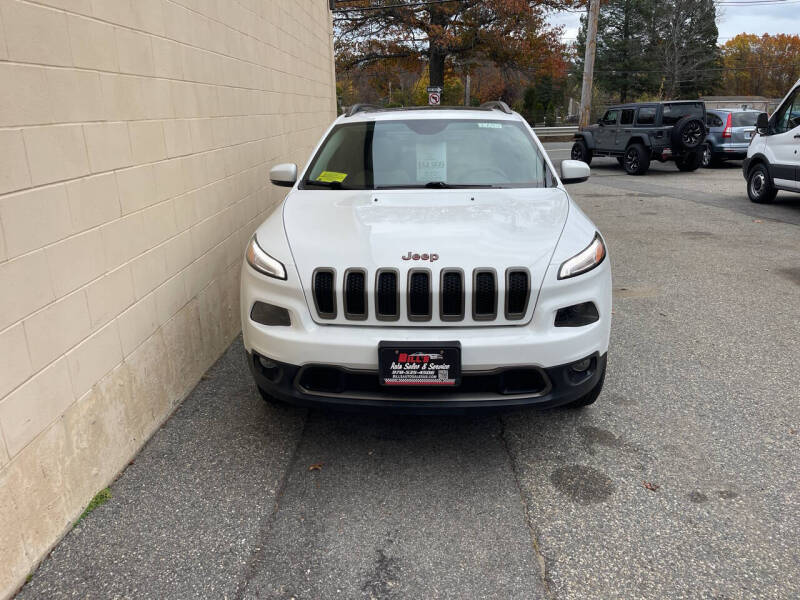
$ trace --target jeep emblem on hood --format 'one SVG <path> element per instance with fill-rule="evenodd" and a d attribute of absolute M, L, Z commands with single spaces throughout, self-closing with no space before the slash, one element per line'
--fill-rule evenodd
<path fill-rule="evenodd" d="M 400 257 L 404 260 L 412 260 L 416 261 L 420 260 L 434 262 L 439 259 L 439 255 L 434 253 L 426 253 L 420 254 L 412 253 L 410 250 L 407 255 Z"/>

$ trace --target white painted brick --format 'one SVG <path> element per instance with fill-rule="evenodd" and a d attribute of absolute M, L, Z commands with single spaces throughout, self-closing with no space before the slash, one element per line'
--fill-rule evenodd
<path fill-rule="evenodd" d="M 181 56 L 181 46 L 173 41 L 155 37 L 151 39 L 154 57 L 154 68 L 156 76 L 172 79 L 183 79 L 183 74 Z"/>
<path fill-rule="evenodd" d="M 92 10 L 93 15 L 99 19 L 121 25 L 130 26 L 134 26 L 134 20 L 133 13 L 131 9 L 131 0 L 91 0 Z"/>
<path fill-rule="evenodd" d="M 109 269 L 114 269 L 142 253 L 145 249 L 142 233 L 142 222 L 140 213 L 133 213 L 103 226 L 101 230 L 103 237 L 107 263 Z"/>
<path fill-rule="evenodd" d="M 9 452 L 12 457 L 19 453 L 29 442 L 64 412 L 74 399 L 72 392 L 67 361 L 62 359 L 39 373 L 0 402 L 0 422 Z"/>
<path fill-rule="evenodd" d="M 188 300 L 185 286 L 183 272 L 167 281 L 155 290 L 155 295 L 158 322 L 162 325 L 168 321 Z"/>
<path fill-rule="evenodd" d="M 0 130 L 0 194 L 18 190 L 30 186 L 31 180 L 26 157 L 22 133 L 20 130 Z"/>
<path fill-rule="evenodd" d="M 162 0 L 132 0 L 131 7 L 133 23 L 134 28 L 152 33 L 158 35 L 164 35 L 164 19 L 162 7 Z"/>
<path fill-rule="evenodd" d="M 143 110 L 144 118 L 151 119 L 162 119 L 171 118 L 175 116 L 170 80 L 146 78 L 141 81 L 143 101 Z"/>
<path fill-rule="evenodd" d="M 145 101 L 142 86 L 143 79 L 135 76 L 100 73 L 102 91 L 105 104 L 105 118 L 112 121 L 142 119 L 146 118 Z"/>
<path fill-rule="evenodd" d="M 22 322 L 0 333 L 0 398 L 6 396 L 10 391 L 28 378 L 33 372 L 29 356 L 27 343 Z"/>
<path fill-rule="evenodd" d="M 38 251 L 0 264 L 0 327 L 0 331 L 5 328 L 37 310 L 51 301 L 55 298 L 44 251 Z"/>
<path fill-rule="evenodd" d="M 155 332 L 158 327 L 157 314 L 154 294 L 149 294 L 120 315 L 118 319 L 122 347 L 124 356 L 128 356 L 143 342 Z"/>
<path fill-rule="evenodd" d="M 164 200 L 175 197 L 184 193 L 185 187 L 184 174 L 180 160 L 171 159 L 154 165 L 156 180 L 156 188 L 159 200 Z"/>
<path fill-rule="evenodd" d="M 166 141 L 167 152 L 169 157 L 173 157 L 186 155 L 192 153 L 192 143 L 189 124 L 187 120 L 180 119 L 176 120 L 163 121 L 163 125 Z"/>
<path fill-rule="evenodd" d="M 115 32 L 119 62 L 120 72 L 141 75 L 154 75 L 154 64 L 150 36 L 127 29 L 117 28 Z"/>
<path fill-rule="evenodd" d="M 2 17 L 2 11 L 0 11 L 0 60 L 7 60 L 8 58 L 7 47 L 6 43 Z M 0 446 L 2 446 L 2 440 L 0 440 Z"/>
<path fill-rule="evenodd" d="M 143 233 L 146 247 L 152 248 L 160 244 L 178 233 L 176 223 L 174 204 L 172 201 L 164 201 L 142 211 Z"/>
<path fill-rule="evenodd" d="M 55 292 L 59 297 L 65 295 L 102 275 L 105 271 L 105 256 L 102 236 L 99 229 L 95 229 L 73 236 L 46 248 L 46 253 Z"/>
<path fill-rule="evenodd" d="M 135 164 L 149 163 L 165 159 L 167 156 L 163 126 L 161 121 L 141 121 L 129 123 L 129 130 L 131 142 L 133 160 Z"/>
<path fill-rule="evenodd" d="M 65 10 L 65 11 L 75 13 L 86 15 L 91 15 L 91 5 L 90 0 L 38 0 L 38 3 Z"/>
<path fill-rule="evenodd" d="M 0 198 L 0 216 L 2 220 L 6 237 L 6 249 L 9 257 L 14 257 L 62 239 L 70 234 L 71 226 L 66 187 L 62 184 L 29 190 Z"/>
<path fill-rule="evenodd" d="M 96 72 L 73 69 L 47 69 L 47 78 L 51 108 L 50 112 L 55 122 L 72 122 L 96 120 L 103 111 L 103 102 L 99 77 Z"/>
<path fill-rule="evenodd" d="M 128 214 L 152 205 L 159 201 L 156 191 L 155 173 L 153 165 L 144 165 L 115 172 L 118 184 L 120 201 L 123 214 Z"/>
<path fill-rule="evenodd" d="M 92 172 L 96 173 L 129 166 L 133 163 L 131 147 L 127 124 L 122 122 L 85 124 L 84 129 Z"/>
<path fill-rule="evenodd" d="M 116 178 L 114 173 L 108 173 L 95 176 L 87 177 L 66 183 L 73 232 L 79 232 L 114 220 L 120 217 L 121 213 Z"/>
<path fill-rule="evenodd" d="M 190 231 L 186 231 L 174 237 L 165 243 L 164 247 L 166 259 L 167 274 L 170 278 L 187 267 L 192 261 L 194 257 L 192 248 Z"/>
<path fill-rule="evenodd" d="M 158 247 L 146 252 L 131 262 L 131 269 L 133 276 L 134 288 L 137 300 L 147 295 L 167 279 L 166 271 L 167 273 L 166 261 L 163 247 Z"/>
<path fill-rule="evenodd" d="M 108 273 L 88 286 L 86 292 L 92 329 L 106 323 L 120 314 L 134 303 L 135 299 L 131 270 L 129 265 L 125 265 Z"/>
<path fill-rule="evenodd" d="M 0 126 L 13 126 L 32 125 L 52 123 L 53 119 L 50 106 L 46 69 L 37 66 L 19 65 L 4 63 L 0 63 L 0 122 Z"/>
<path fill-rule="evenodd" d="M 24 323 L 26 335 L 28 341 L 32 364 L 35 370 L 39 370 L 71 348 L 90 333 L 91 327 L 86 298 L 84 291 L 80 290 L 57 301 L 25 319 Z"/>
<path fill-rule="evenodd" d="M 122 361 L 122 354 L 120 338 L 117 321 L 113 321 L 84 341 L 67 354 L 73 394 L 77 399 L 109 372 Z"/>
<path fill-rule="evenodd" d="M 90 69 L 95 69 L 105 71 L 119 71 L 119 62 L 114 31 L 114 27 L 106 23 L 74 15 L 68 15 L 67 18 L 70 40 L 75 66 Z"/>
<path fill-rule="evenodd" d="M 53 125 L 49 126 L 27 128 L 23 129 L 23 133 L 33 185 L 38 185 L 75 178 L 89 173 L 89 164 L 81 125 Z"/>
<path fill-rule="evenodd" d="M 8 55 L 11 60 L 22 62 L 53 65 L 72 66 L 72 59 L 65 13 L 51 9 L 16 0 L 0 0 L 0 9 L 5 27 Z"/>

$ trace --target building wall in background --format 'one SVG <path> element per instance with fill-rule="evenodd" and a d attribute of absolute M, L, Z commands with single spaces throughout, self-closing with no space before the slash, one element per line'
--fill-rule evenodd
<path fill-rule="evenodd" d="M 68 528 L 96 492 L 106 486 L 170 413 L 238 333 L 238 274 L 245 242 L 284 192 L 267 184 L 270 164 L 285 161 L 304 163 L 322 131 L 336 115 L 329 0 L 0 0 L 0 598 L 9 595 Z"/>

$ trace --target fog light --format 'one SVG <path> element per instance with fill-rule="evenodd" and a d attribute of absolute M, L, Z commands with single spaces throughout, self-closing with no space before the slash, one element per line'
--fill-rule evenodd
<path fill-rule="evenodd" d="M 291 326 L 291 321 L 289 312 L 284 308 L 257 301 L 253 305 L 250 315 L 251 319 L 258 323 L 269 326 Z"/>
<path fill-rule="evenodd" d="M 273 383 L 277 383 L 281 378 L 283 370 L 279 364 L 272 360 L 261 355 L 257 355 L 258 361 L 256 367 L 265 378 Z"/>
<path fill-rule="evenodd" d="M 577 373 L 582 373 L 586 371 L 590 368 L 591 364 L 591 358 L 586 358 L 571 365 L 570 369 Z"/>

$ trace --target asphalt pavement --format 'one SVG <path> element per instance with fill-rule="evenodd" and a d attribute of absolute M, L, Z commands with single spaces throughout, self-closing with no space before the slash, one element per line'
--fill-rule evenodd
<path fill-rule="evenodd" d="M 529 598 L 568 599 L 701 598 L 800 598 L 800 395 L 796 365 L 800 348 L 800 196 L 781 193 L 773 206 L 750 205 L 739 164 L 687 174 L 657 163 L 646 177 L 627 177 L 613 159 L 595 159 L 590 182 L 570 186 L 570 193 L 605 234 L 613 266 L 615 302 L 606 388 L 596 404 L 584 410 L 525 411 L 470 417 L 410 417 L 340 414 L 265 404 L 254 390 L 237 340 L 111 487 L 113 498 L 86 518 L 52 551 L 18 598 Z M 569 144 L 551 144 L 555 163 L 568 156 Z"/>

